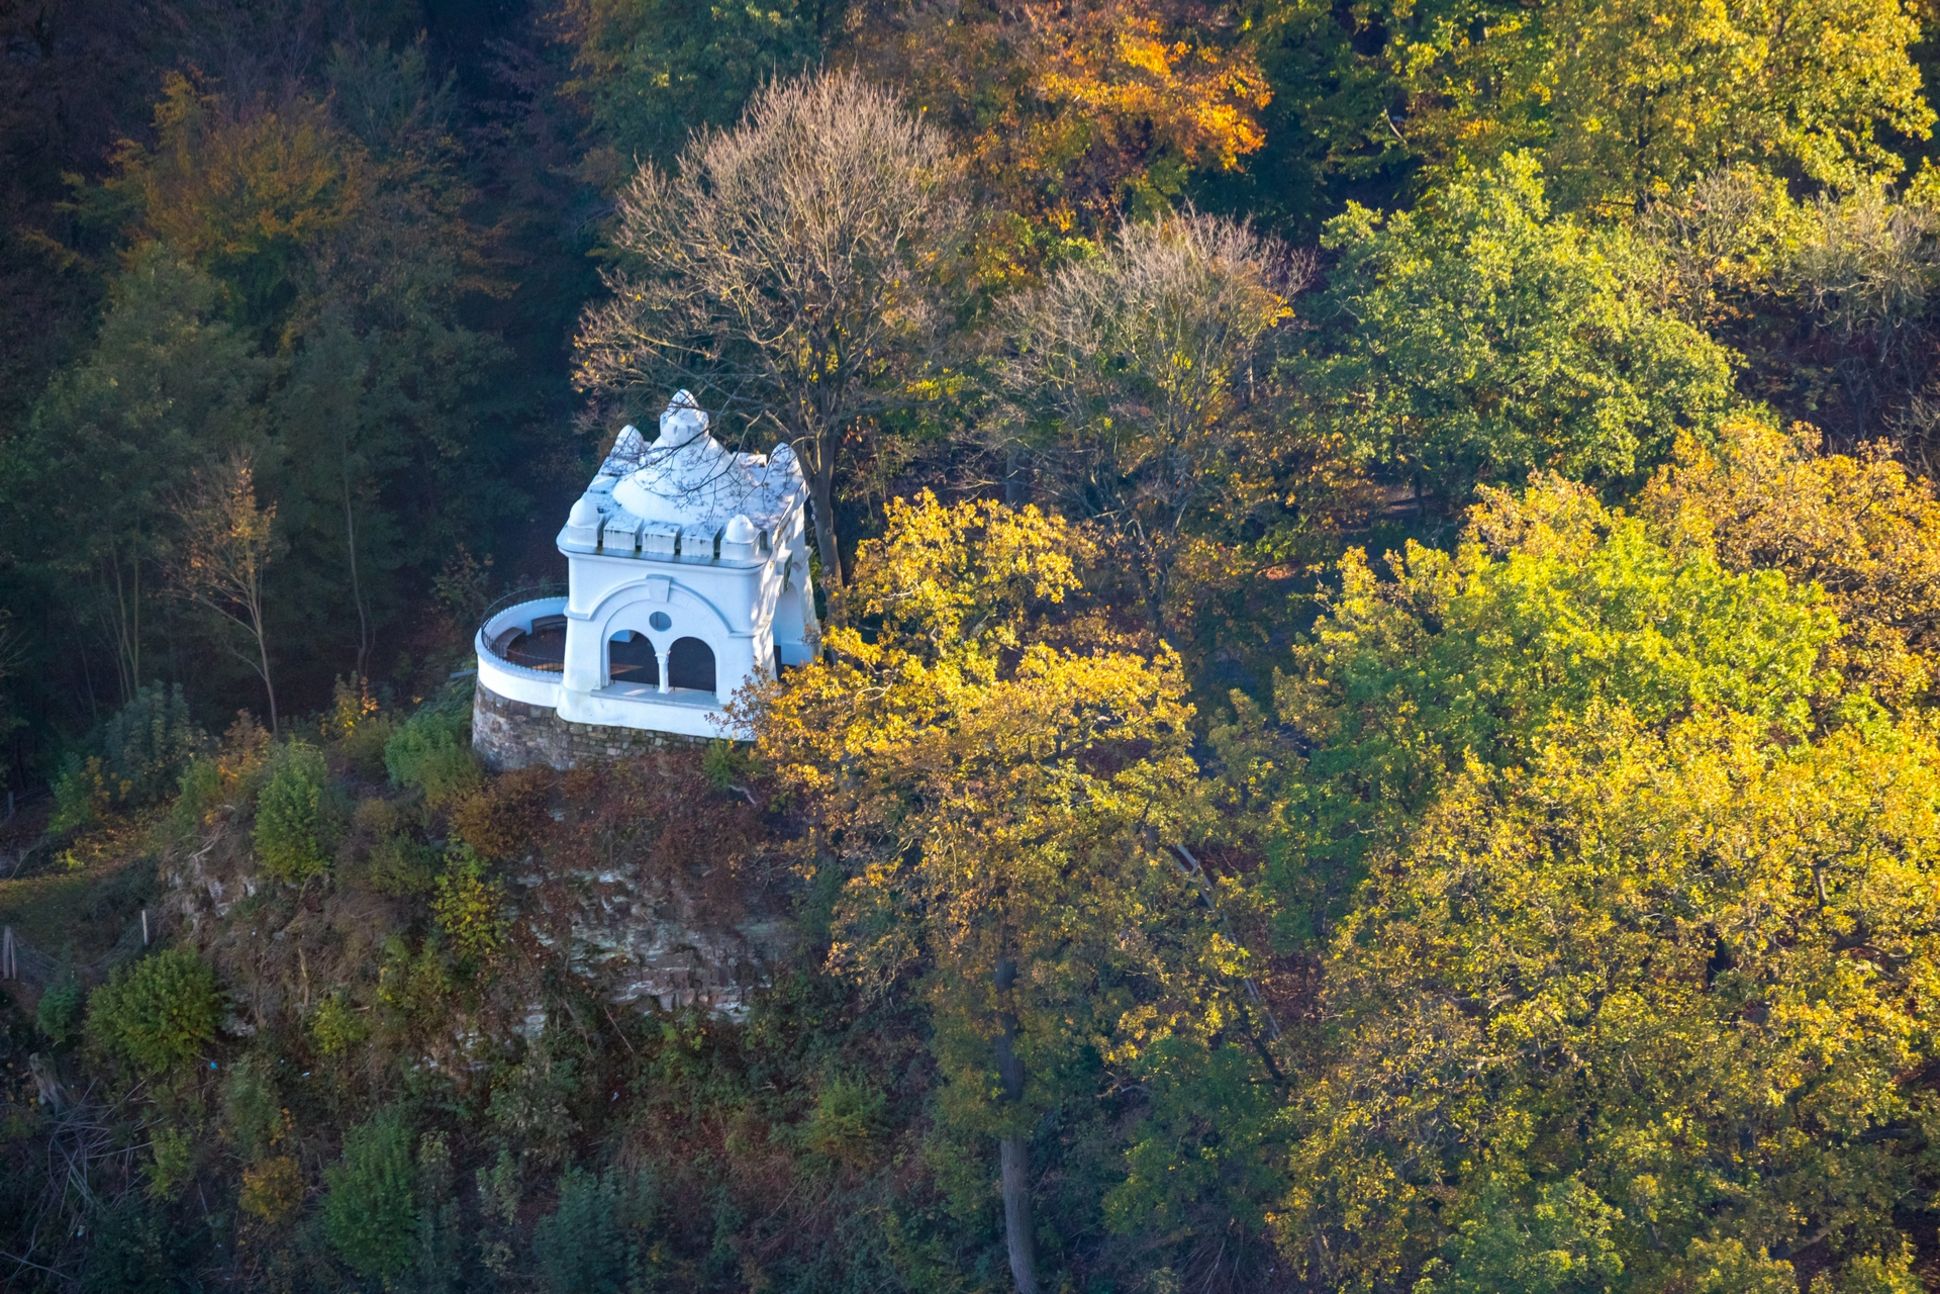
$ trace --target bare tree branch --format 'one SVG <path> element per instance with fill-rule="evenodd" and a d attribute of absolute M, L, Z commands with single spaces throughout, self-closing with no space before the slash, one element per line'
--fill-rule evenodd
<path fill-rule="evenodd" d="M 938 277 L 964 225 L 964 205 L 955 197 L 958 166 L 943 136 L 885 91 L 842 72 L 771 85 L 755 97 L 740 125 L 695 136 L 670 173 L 644 165 L 618 198 L 617 266 L 602 275 L 612 296 L 585 311 L 577 339 L 579 388 L 604 394 L 686 387 L 748 438 L 772 433 L 794 445 L 809 478 L 819 556 L 833 580 L 843 577 L 832 504 L 843 459 L 864 452 L 885 415 L 912 402 L 912 384 L 932 352 L 944 323 Z"/>
<path fill-rule="evenodd" d="M 999 311 L 999 329 L 1011 348 L 994 366 L 1001 411 L 989 429 L 998 445 L 1033 468 L 1033 484 L 1073 516 L 1099 521 L 1116 533 L 1156 625 L 1163 620 L 1169 580 L 1188 526 L 1223 512 L 1227 522 L 1264 494 L 1260 487 L 1273 479 L 1274 433 L 1280 414 L 1273 365 L 1292 297 L 1304 282 L 1308 266 L 1276 242 L 1237 222 L 1188 212 L 1153 222 L 1124 225 L 1101 256 L 1067 265 Z"/>

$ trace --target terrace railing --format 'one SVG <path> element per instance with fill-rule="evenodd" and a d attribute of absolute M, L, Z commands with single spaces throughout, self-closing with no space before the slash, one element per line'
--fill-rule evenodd
<path fill-rule="evenodd" d="M 564 599 L 569 593 L 564 583 L 529 586 L 508 592 L 488 607 L 481 621 L 479 642 L 491 656 L 507 664 L 542 673 L 557 674 L 563 669 L 564 615 L 528 617 L 514 620 L 504 614 L 526 604 Z M 535 650 L 534 639 L 556 626 L 558 640 L 553 650 Z M 547 619 L 557 619 L 557 626 L 543 625 Z M 507 624 L 496 624 L 501 620 L 509 620 Z"/>

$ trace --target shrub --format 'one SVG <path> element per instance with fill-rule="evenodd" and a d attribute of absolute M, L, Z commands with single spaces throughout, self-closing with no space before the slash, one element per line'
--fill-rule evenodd
<path fill-rule="evenodd" d="M 209 745 L 207 735 L 193 723 L 180 685 L 166 688 L 154 683 L 142 689 L 105 724 L 96 744 L 111 774 L 129 788 L 128 794 L 145 803 L 155 801 L 170 792 L 184 765 Z"/>
<path fill-rule="evenodd" d="M 340 866 L 348 883 L 393 896 L 419 895 L 431 891 L 439 870 L 438 851 L 418 838 L 424 810 L 420 800 L 391 800 L 373 796 L 358 801 L 352 814 L 348 839 L 340 853 Z"/>
<path fill-rule="evenodd" d="M 369 1035 L 368 1025 L 350 1006 L 343 993 L 337 992 L 322 1000 L 311 1016 L 310 1030 L 319 1054 L 327 1058 L 334 1058 L 345 1054 L 358 1045 Z"/>
<path fill-rule="evenodd" d="M 77 1036 L 81 1027 L 86 997 L 85 991 L 77 980 L 70 976 L 49 986 L 42 995 L 36 1010 L 36 1026 L 55 1046 L 64 1046 Z"/>
<path fill-rule="evenodd" d="M 652 1179 L 644 1174 L 615 1171 L 599 1176 L 575 1169 L 564 1175 L 556 1208 L 536 1226 L 533 1236 L 533 1252 L 543 1288 L 559 1294 L 624 1294 L 633 1275 L 643 1274 L 649 1260 L 652 1227 L 659 1203 Z"/>
<path fill-rule="evenodd" d="M 518 1064 L 505 1070 L 493 1088 L 486 1112 L 490 1130 L 505 1143 L 519 1147 L 521 1159 L 551 1167 L 567 1162 L 579 1126 L 569 1105 L 579 1087 L 578 1070 L 572 1059 L 558 1054 L 549 1031 L 530 1046 Z"/>
<path fill-rule="evenodd" d="M 182 771 L 169 824 L 177 839 L 187 839 L 213 820 L 219 810 L 254 799 L 271 757 L 270 735 L 246 712 L 240 712 L 215 751 L 196 756 Z"/>
<path fill-rule="evenodd" d="M 324 738 L 335 746 L 347 763 L 361 776 L 374 776 L 384 771 L 384 751 L 395 730 L 394 722 L 382 713 L 369 688 L 369 681 L 359 674 L 335 680 L 332 705 L 320 725 Z"/>
<path fill-rule="evenodd" d="M 214 757 L 198 757 L 185 768 L 179 780 L 177 797 L 170 815 L 170 826 L 177 839 L 185 839 L 193 835 L 208 822 L 223 798 L 224 785 L 219 763 Z"/>
<path fill-rule="evenodd" d="M 250 1166 L 243 1171 L 239 1205 L 244 1212 L 273 1225 L 293 1216 L 303 1200 L 303 1183 L 300 1169 L 295 1159 L 287 1155 L 277 1155 Z"/>
<path fill-rule="evenodd" d="M 353 672 L 349 677 L 338 677 L 333 681 L 332 704 L 319 725 L 325 740 L 340 743 L 349 738 L 378 715 L 380 707 L 370 693 L 369 680 L 361 674 Z"/>
<path fill-rule="evenodd" d="M 95 1217 L 79 1286 L 80 1294 L 169 1294 L 182 1288 L 182 1273 L 195 1270 L 206 1235 L 198 1235 L 198 1229 L 175 1226 L 139 1193 L 130 1193 Z"/>
<path fill-rule="evenodd" d="M 74 830 L 97 821 L 111 810 L 113 802 L 103 760 L 98 756 L 89 756 L 85 761 L 71 760 L 56 779 L 52 787 L 54 806 L 49 822 L 49 831 L 59 833 Z"/>
<path fill-rule="evenodd" d="M 448 1018 L 454 984 L 448 963 L 433 940 L 414 950 L 402 936 L 394 935 L 385 940 L 378 972 L 377 1001 L 383 1009 L 386 1028 L 406 1036 L 427 1031 Z"/>
<path fill-rule="evenodd" d="M 515 771 L 487 781 L 478 791 L 464 797 L 451 811 L 451 828 L 458 837 L 484 859 L 495 862 L 508 862 L 532 848 L 544 826 L 548 825 L 547 804 L 554 776 L 550 769 L 536 768 Z"/>
<path fill-rule="evenodd" d="M 752 752 L 730 741 L 716 739 L 709 742 L 703 753 L 701 767 L 703 775 L 716 790 L 727 791 L 751 778 Z"/>
<path fill-rule="evenodd" d="M 306 743 L 294 740 L 279 750 L 272 761 L 270 776 L 258 799 L 254 838 L 256 854 L 267 875 L 297 884 L 324 873 L 329 867 L 329 839 L 335 835 L 334 813 L 328 799 L 328 771 L 321 752 Z"/>
<path fill-rule="evenodd" d="M 489 961 L 503 946 L 506 936 L 503 886 L 486 876 L 484 862 L 469 848 L 462 844 L 447 853 L 446 871 L 437 880 L 437 891 L 432 903 L 433 917 L 460 960 L 475 966 Z"/>
<path fill-rule="evenodd" d="M 338 743 L 338 749 L 346 763 L 361 778 L 376 780 L 387 775 L 384 752 L 398 725 L 387 715 L 378 715 L 359 725 L 355 732 Z"/>
<path fill-rule="evenodd" d="M 268 766 L 272 752 L 272 736 L 246 711 L 240 711 L 223 736 L 216 755 L 225 788 L 234 788 L 232 793 L 239 799 L 252 798 L 264 769 Z"/>
<path fill-rule="evenodd" d="M 372 845 L 365 866 L 365 878 L 370 888 L 381 894 L 401 897 L 425 894 L 432 890 L 437 883 L 439 855 L 435 848 L 407 835 L 400 834 L 381 838 Z"/>
<path fill-rule="evenodd" d="M 172 795 L 184 768 L 209 745 L 207 735 L 192 722 L 181 688 L 153 684 L 139 689 L 130 701 L 104 723 L 91 740 L 88 758 L 71 762 L 55 785 L 56 810 L 50 827 L 57 831 L 85 825 L 105 812 L 145 807 Z"/>
<path fill-rule="evenodd" d="M 457 742 L 426 754 L 419 766 L 415 784 L 423 791 L 427 804 L 434 809 L 449 805 L 473 791 L 482 781 L 482 773 L 467 743 Z"/>
<path fill-rule="evenodd" d="M 884 1122 L 887 1100 L 881 1091 L 854 1079 L 837 1076 L 823 1084 L 799 1134 L 806 1149 L 831 1163 L 857 1165 L 867 1162 L 872 1152 L 874 1138 Z"/>
<path fill-rule="evenodd" d="M 160 1074 L 194 1060 L 214 1038 L 222 1010 L 214 970 L 189 948 L 173 947 L 117 971 L 89 1002 L 86 1026 L 89 1036 L 104 1050 L 145 1073 Z"/>
<path fill-rule="evenodd" d="M 455 694 L 421 709 L 397 729 L 384 746 L 384 764 L 394 784 L 421 789 L 432 808 L 448 804 L 474 789 L 482 778 L 469 747 L 469 711 L 458 703 L 463 699 Z"/>
<path fill-rule="evenodd" d="M 402 1273 L 411 1263 L 418 1222 L 410 1151 L 411 1135 L 401 1112 L 386 1109 L 348 1134 L 340 1161 L 326 1170 L 326 1194 L 322 1212 L 325 1236 L 345 1262 L 366 1278 L 389 1279 Z"/>
<path fill-rule="evenodd" d="M 174 1198 L 194 1177 L 195 1144 L 186 1131 L 173 1126 L 155 1128 L 150 1137 L 150 1160 L 146 1166 L 148 1195 L 158 1200 Z"/>
<path fill-rule="evenodd" d="M 422 814 L 414 811 L 417 806 L 398 799 L 388 799 L 378 795 L 358 797 L 350 818 L 353 845 L 405 831 L 422 824 Z"/>
<path fill-rule="evenodd" d="M 286 1119 L 268 1062 L 259 1055 L 249 1055 L 229 1068 L 223 1087 L 223 1118 L 225 1128 L 240 1158 L 254 1161 L 268 1152 L 285 1133 Z"/>
<path fill-rule="evenodd" d="M 518 1164 L 509 1147 L 502 1144 L 493 1162 L 476 1170 L 474 1176 L 480 1216 L 486 1229 L 478 1248 L 480 1260 L 489 1272 L 502 1276 L 512 1271 L 515 1260 L 512 1241 L 517 1238 L 523 1246 L 524 1234 L 518 1226 L 522 1202 L 522 1196 Z"/>

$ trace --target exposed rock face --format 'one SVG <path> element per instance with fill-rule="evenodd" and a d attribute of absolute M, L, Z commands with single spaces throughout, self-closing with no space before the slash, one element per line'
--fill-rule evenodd
<path fill-rule="evenodd" d="M 698 872 L 687 885 L 681 878 L 651 880 L 632 868 L 591 874 L 533 872 L 516 878 L 518 905 L 535 939 L 614 1005 L 642 1005 L 650 1001 L 666 1009 L 696 1005 L 728 1017 L 742 1014 L 749 994 L 767 982 L 773 965 L 790 951 L 792 928 L 777 913 L 735 905 L 735 911 L 720 911 L 705 898 L 708 876 Z"/>
<path fill-rule="evenodd" d="M 172 859 L 163 870 L 163 906 L 170 918 L 182 922 L 189 931 L 198 932 L 206 922 L 222 922 L 238 901 L 254 896 L 260 887 L 252 869 L 237 862 L 242 847 L 232 835 L 232 827 L 226 822 L 201 842 L 200 847 Z"/>
<path fill-rule="evenodd" d="M 472 736 L 474 749 L 483 764 L 497 773 L 541 764 L 562 771 L 590 761 L 621 759 L 668 746 L 705 744 L 702 739 L 630 728 L 576 723 L 562 719 L 555 710 L 504 698 L 480 683 L 475 685 Z"/>

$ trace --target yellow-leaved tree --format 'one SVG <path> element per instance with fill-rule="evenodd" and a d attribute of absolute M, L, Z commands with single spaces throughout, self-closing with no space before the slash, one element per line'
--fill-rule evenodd
<path fill-rule="evenodd" d="M 1940 1123 L 1930 1076 L 1940 1056 L 1932 1021 L 1940 967 L 1940 753 L 1928 721 L 1848 725 L 1797 745 L 1776 744 L 1762 719 L 1708 709 L 1657 733 L 1626 706 L 1599 707 L 1555 725 L 1525 768 L 1468 767 L 1395 848 L 1379 852 L 1326 957 L 1324 1062 L 1305 1077 L 1280 1229 L 1284 1250 L 1322 1288 L 1476 1294 L 1494 1290 L 1795 1291 L 1810 1270 L 1814 1288 L 1913 1292 L 1916 1219 L 1937 1186 L 1929 1147 Z"/>
<path fill-rule="evenodd" d="M 1888 133 L 1924 138 L 1933 120 L 1911 52 L 1920 32 L 1915 8 L 1898 0 L 1743 0 L 1729 5 L 1695 0 L 1654 0 L 1637 6 L 1582 0 L 1533 6 L 1490 0 L 1381 1 L 1356 10 L 1359 20 L 1386 40 L 1381 58 L 1402 100 L 1394 125 L 1408 149 L 1436 164 L 1489 163 L 1510 149 L 1535 148 L 1554 177 L 1555 195 L 1573 207 L 1627 209 L 1727 164 L 1746 161 L 1836 187 L 1900 169 L 1884 138 Z"/>
<path fill-rule="evenodd" d="M 941 8 L 872 2 L 852 10 L 847 56 L 878 81 L 905 86 L 910 102 L 961 140 L 975 190 L 990 197 L 998 228 L 986 231 L 980 269 L 992 282 L 1033 274 L 1048 244 L 1070 234 L 1089 235 L 1107 230 L 1128 209 L 1147 214 L 1171 207 L 1193 175 L 1232 172 L 1266 143 L 1261 113 L 1273 95 L 1258 55 L 1255 27 L 1244 7 L 1221 0 L 1085 0 L 1067 5 L 1039 0 L 984 0 Z"/>
<path fill-rule="evenodd" d="M 873 992 L 913 982 L 931 1010 L 946 1122 L 997 1142 L 1009 1262 L 1019 1291 L 1039 1288 L 1029 1197 L 1029 1155 L 1036 1118 L 1087 1067 L 1073 1062 L 1088 1052 L 1109 1071 L 1158 1039 L 1251 1031 L 1235 993 L 1244 958 L 1217 930 L 1176 853 L 1200 814 L 1183 676 L 1171 650 L 1139 651 L 1069 610 L 1091 543 L 1058 517 L 984 501 L 946 505 L 927 495 L 890 505 L 885 537 L 862 546 L 823 659 L 790 673 L 757 711 L 758 753 L 805 815 L 825 864 L 841 866 L 844 879 L 830 954 L 831 966 Z"/>
<path fill-rule="evenodd" d="M 1287 934 L 1317 950 L 1316 1025 L 1289 1110 L 1292 1144 L 1275 1228 L 1285 1256 L 1311 1288 L 1432 1294 L 1609 1289 L 1676 1291 L 1911 1290 L 1936 1188 L 1940 1038 L 1931 1025 L 1940 978 L 1940 750 L 1932 711 L 1916 703 L 1929 669 L 1926 587 L 1940 520 L 1927 489 L 1881 459 L 1821 458 L 1767 424 L 1732 422 L 1715 450 L 1686 449 L 1631 516 L 1567 481 L 1538 475 L 1521 494 L 1486 489 L 1453 555 L 1413 546 L 1380 574 L 1358 553 L 1340 563 L 1340 586 L 1277 688 L 1275 724 L 1247 715 L 1218 738 L 1239 803 L 1266 824 L 1262 890 L 1285 909 Z"/>
<path fill-rule="evenodd" d="M 1839 615 L 1845 632 L 1830 650 L 1830 661 L 1884 702 L 1899 705 L 1930 701 L 1940 660 L 1940 504 L 1927 481 L 1910 475 L 1882 444 L 1864 447 L 1857 455 L 1820 454 L 1818 431 L 1802 424 L 1786 431 L 1762 417 L 1742 416 L 1725 421 L 1714 448 L 1681 438 L 1673 463 L 1658 473 L 1640 499 L 1640 511 L 1673 542 L 1712 554 L 1721 565 L 1737 570 L 1778 569 L 1796 582 L 1822 586 Z"/>

